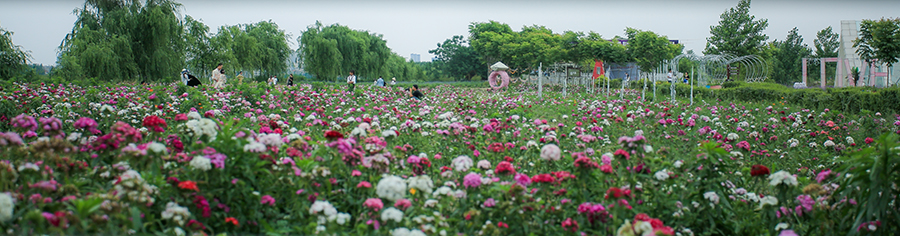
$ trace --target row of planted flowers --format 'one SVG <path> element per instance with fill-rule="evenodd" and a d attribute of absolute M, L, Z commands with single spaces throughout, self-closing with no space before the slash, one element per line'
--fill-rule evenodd
<path fill-rule="evenodd" d="M 690 104 L 641 102 L 633 92 L 625 92 L 628 99 L 587 94 L 541 99 L 529 94 L 497 93 L 441 86 L 427 91 L 424 101 L 410 101 L 393 88 L 365 88 L 352 95 L 333 88 L 253 88 L 243 91 L 186 90 L 182 87 L 83 87 L 68 85 L 25 86 L 2 96 L 24 113 L 7 118 L 11 131 L 0 134 L 0 170 L 0 225 L 8 234 L 53 233 L 122 233 L 217 234 L 222 232 L 427 235 L 468 234 L 549 234 L 622 235 L 817 234 L 821 232 L 883 232 L 881 218 L 890 219 L 896 194 L 877 203 L 867 197 L 874 191 L 854 172 L 866 171 L 867 150 L 892 151 L 897 139 L 874 134 L 897 131 L 900 121 L 895 115 L 869 114 L 854 116 L 763 104 L 707 103 Z M 883 211 L 871 212 L 866 204 L 888 203 Z M 882 185 L 882 191 L 896 192 L 896 186 Z M 861 213 L 879 214 L 858 218 Z"/>

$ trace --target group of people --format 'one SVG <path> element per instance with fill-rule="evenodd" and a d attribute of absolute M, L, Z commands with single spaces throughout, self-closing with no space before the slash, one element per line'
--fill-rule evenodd
<path fill-rule="evenodd" d="M 227 79 L 226 78 L 222 63 L 219 63 L 215 69 L 211 72 L 210 83 L 213 88 L 219 89 L 224 87 Z M 188 69 L 183 69 L 181 73 L 181 79 L 182 83 L 188 86 L 195 87 L 201 85 L 200 80 L 195 76 L 189 73 Z M 237 76 L 238 82 L 242 82 L 243 78 L 242 72 Z"/>
<path fill-rule="evenodd" d="M 407 89 L 402 89 L 404 93 L 406 93 L 409 97 L 419 100 L 425 95 L 420 91 L 419 92 L 418 85 L 414 85 Z M 346 82 L 348 85 L 348 92 L 353 92 L 355 88 L 357 81 L 357 77 L 355 74 L 355 70 L 350 70 L 349 75 L 346 80 Z M 375 86 L 382 87 L 386 86 L 383 77 L 379 77 L 374 83 Z M 396 78 L 392 78 L 390 84 L 391 86 L 396 85 Z"/>

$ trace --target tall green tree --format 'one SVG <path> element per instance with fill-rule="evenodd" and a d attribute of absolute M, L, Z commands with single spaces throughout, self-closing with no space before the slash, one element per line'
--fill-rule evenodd
<path fill-rule="evenodd" d="M 485 68 L 485 65 L 478 60 L 478 57 L 475 51 L 462 36 L 457 35 L 447 39 L 442 43 L 438 43 L 436 48 L 428 52 L 432 54 L 435 54 L 438 60 L 432 63 L 439 63 L 441 70 L 445 71 L 450 77 L 459 78 L 466 80 L 478 74 L 481 69 Z"/>
<path fill-rule="evenodd" d="M 833 31 L 832 27 L 828 27 L 817 32 L 816 40 L 814 38 L 814 53 L 815 57 L 823 58 L 834 57 L 838 57 L 838 49 L 840 44 L 839 39 L 839 35 Z M 820 65 L 821 61 L 813 60 L 808 63 L 808 74 L 810 78 L 819 78 L 821 74 Z M 836 64 L 832 63 L 826 63 L 826 76 L 828 80 L 833 79 L 834 75 L 833 74 L 836 68 Z M 831 75 L 827 74 L 831 73 Z"/>
<path fill-rule="evenodd" d="M 422 74 L 418 67 L 390 50 L 387 45 L 382 35 L 371 33 L 367 31 L 353 30 L 346 26 L 335 24 L 328 26 L 323 26 L 319 21 L 305 30 L 297 40 L 300 44 L 299 53 L 305 68 L 321 80 L 332 80 L 339 75 L 346 75 L 349 70 L 355 70 L 360 79 L 383 77 L 396 77 L 401 80 L 410 80 L 421 79 Z"/>
<path fill-rule="evenodd" d="M 628 62 L 633 61 L 634 57 L 628 52 L 626 46 L 620 44 L 616 42 L 612 42 L 604 39 L 598 34 L 594 32 L 590 32 L 585 36 L 580 38 L 580 41 L 576 47 L 575 51 L 578 51 L 582 58 L 589 60 L 592 60 L 587 63 L 593 63 L 592 59 L 597 59 L 605 61 L 605 62 L 614 63 Z"/>
<path fill-rule="evenodd" d="M 283 73 L 287 68 L 287 61 L 291 51 L 288 45 L 288 36 L 283 29 L 279 29 L 278 25 L 271 21 L 261 21 L 255 24 L 245 25 L 245 30 L 248 36 L 253 38 L 257 44 L 254 49 L 240 48 L 247 46 L 244 44 L 253 44 L 253 42 L 248 42 L 248 39 L 242 38 L 236 39 L 232 49 L 241 63 L 253 63 L 241 58 L 246 55 L 256 54 L 258 69 L 263 72 L 266 76 Z"/>
<path fill-rule="evenodd" d="M 469 43 L 478 54 L 481 61 L 487 65 L 493 64 L 498 61 L 509 61 L 511 55 L 506 55 L 502 49 L 504 44 L 505 45 L 512 42 L 517 35 L 507 24 L 494 21 L 474 23 L 474 22 L 469 25 Z"/>
<path fill-rule="evenodd" d="M 736 7 L 731 8 L 720 15 L 720 20 L 718 25 L 710 26 L 710 32 L 711 36 L 707 39 L 707 44 L 703 54 L 728 54 L 738 56 L 757 54 L 769 38 L 762 32 L 767 28 L 768 24 L 766 19 L 755 20 L 755 16 L 749 14 L 750 6 L 750 0 L 741 0 Z"/>
<path fill-rule="evenodd" d="M 23 47 L 14 44 L 11 38 L 14 33 L 1 28 L 0 29 L 0 79 L 8 79 L 16 76 L 20 74 L 28 68 L 27 64 L 30 59 L 30 54 L 21 48 Z"/>
<path fill-rule="evenodd" d="M 160 80 L 164 78 L 174 79 L 185 63 L 184 26 L 179 17 L 181 4 L 168 0 L 124 1 L 120 0 L 87 0 L 82 8 L 76 9 L 76 21 L 72 31 L 66 36 L 60 47 L 61 54 L 58 61 L 62 75 L 72 77 L 93 77 L 105 80 L 137 79 L 144 80 Z"/>
<path fill-rule="evenodd" d="M 883 18 L 877 21 L 873 20 L 863 20 L 860 25 L 859 38 L 855 39 L 853 47 L 857 47 L 857 54 L 859 54 L 860 58 L 870 63 L 876 60 L 878 64 L 886 65 L 892 69 L 892 65 L 900 60 L 900 18 L 890 19 Z"/>
<path fill-rule="evenodd" d="M 811 51 L 807 45 L 803 43 L 803 38 L 798 34 L 798 30 L 795 26 L 788 34 L 784 41 L 775 40 L 773 44 L 777 49 L 774 55 L 775 66 L 773 69 L 772 79 L 777 83 L 783 84 L 787 85 L 801 80 L 801 62 L 802 58 L 807 57 L 811 55 Z"/>
<path fill-rule="evenodd" d="M 633 34 L 629 33 L 630 37 L 627 46 L 627 50 L 635 60 L 641 71 L 646 72 L 650 72 L 663 62 L 671 59 L 680 53 L 684 46 L 676 44 L 671 44 L 667 37 L 658 35 L 651 31 L 638 31 Z M 635 31 L 631 27 L 625 30 L 627 31 Z"/>

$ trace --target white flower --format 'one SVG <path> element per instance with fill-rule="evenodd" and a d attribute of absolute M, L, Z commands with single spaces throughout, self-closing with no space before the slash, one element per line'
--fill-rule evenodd
<path fill-rule="evenodd" d="M 645 145 L 644 148 L 645 153 L 650 153 L 654 151 L 652 150 L 654 150 L 652 146 L 648 145 Z"/>
<path fill-rule="evenodd" d="M 561 151 L 559 147 L 557 145 L 553 144 L 547 144 L 541 148 L 541 152 L 540 155 L 541 159 L 549 161 L 556 161 L 560 159 L 561 157 Z"/>
<path fill-rule="evenodd" d="M 488 170 L 486 169 L 491 169 L 491 165 L 490 161 L 486 160 L 480 160 L 476 165 L 477 168 L 483 169 Z"/>
<path fill-rule="evenodd" d="M 338 215 L 337 213 L 336 221 L 339 225 L 343 225 L 350 220 L 351 220 L 351 215 L 347 213 L 339 213 Z"/>
<path fill-rule="evenodd" d="M 461 155 L 456 158 L 452 161 L 451 165 L 456 171 L 461 172 L 465 172 L 469 170 L 473 165 L 473 160 L 467 156 L 465 155 Z"/>
<path fill-rule="evenodd" d="M 730 133 L 727 135 L 727 139 L 730 140 L 735 140 L 739 139 L 739 135 L 735 133 Z"/>
<path fill-rule="evenodd" d="M 161 215 L 163 219 L 171 219 L 180 225 L 184 225 L 184 221 L 189 218 L 191 214 L 188 208 L 181 206 L 174 202 L 168 202 L 165 211 L 162 212 Z"/>
<path fill-rule="evenodd" d="M 778 204 L 778 199 L 772 196 L 766 196 L 760 199 L 759 198 L 760 204 L 759 208 L 761 208 L 767 205 L 769 205 L 774 206 Z"/>
<path fill-rule="evenodd" d="M 263 134 L 258 137 L 259 141 L 259 143 L 261 143 L 267 146 L 278 147 L 282 146 L 284 144 L 281 135 L 273 133 L 271 134 Z"/>
<path fill-rule="evenodd" d="M 669 177 L 669 173 L 668 175 L 667 170 L 664 169 L 664 170 L 659 171 L 654 174 L 654 177 L 658 179 L 660 181 L 664 181 L 668 179 Z"/>
<path fill-rule="evenodd" d="M 251 152 L 258 153 L 266 151 L 266 147 L 264 144 L 257 142 L 253 141 L 249 141 L 251 142 L 243 146 L 245 152 Z"/>
<path fill-rule="evenodd" d="M 197 112 L 192 112 L 194 111 L 190 112 L 189 112 L 187 116 L 189 119 L 196 120 L 202 119 L 202 116 Z"/>
<path fill-rule="evenodd" d="M 431 199 L 429 199 L 425 201 L 424 206 L 427 207 L 435 207 L 439 202 L 437 200 Z"/>
<path fill-rule="evenodd" d="M 0 223 L 2 223 L 10 220 L 13 218 L 14 208 L 14 200 L 9 194 L 5 193 L 0 193 Z"/>
<path fill-rule="evenodd" d="M 327 201 L 317 200 L 310 207 L 309 212 L 311 215 L 315 215 L 319 213 L 323 213 L 328 217 L 330 212 L 332 214 L 329 215 L 333 215 L 337 212 L 335 208 L 331 203 Z"/>
<path fill-rule="evenodd" d="M 418 175 L 420 176 L 411 177 L 407 179 L 407 183 L 409 188 L 414 188 L 426 194 L 431 194 L 433 190 L 434 186 L 433 180 L 427 175 Z"/>
<path fill-rule="evenodd" d="M 780 184 L 785 184 L 791 186 L 797 186 L 798 184 L 797 178 L 787 172 L 782 170 L 770 175 L 768 179 L 770 180 L 770 185 L 775 186 L 779 185 Z"/>
<path fill-rule="evenodd" d="M 378 183 L 376 187 L 376 192 L 379 197 L 384 198 L 388 200 L 395 201 L 403 198 L 407 190 L 407 185 L 405 180 L 401 178 L 396 176 L 391 175 L 389 176 L 384 176 Z"/>
<path fill-rule="evenodd" d="M 704 193 L 704 198 L 707 199 L 712 202 L 716 204 L 720 203 L 719 202 L 719 197 L 715 192 L 712 191 Z"/>
<path fill-rule="evenodd" d="M 393 137 L 397 136 L 397 135 L 396 131 L 392 130 L 385 130 L 381 133 L 384 138 Z"/>
<path fill-rule="evenodd" d="M 168 151 L 167 150 L 165 145 L 154 141 L 155 142 L 151 142 L 148 146 L 148 150 L 149 150 L 152 152 L 159 154 L 164 154 Z"/>
<path fill-rule="evenodd" d="M 389 207 L 391 208 L 384 209 L 381 214 L 381 218 L 385 223 L 389 221 L 389 220 L 393 220 L 398 223 L 402 221 L 403 217 L 403 212 L 393 207 Z"/>
<path fill-rule="evenodd" d="M 683 162 L 680 160 L 679 160 L 674 163 L 674 167 L 679 168 L 683 165 Z"/>
<path fill-rule="evenodd" d="M 847 136 L 846 138 L 846 142 L 849 144 L 855 144 L 855 140 L 850 136 Z"/>
<path fill-rule="evenodd" d="M 784 229 L 788 229 L 789 228 L 789 224 L 787 223 L 780 223 L 776 225 L 775 230 L 776 231 L 780 231 Z"/>
<path fill-rule="evenodd" d="M 210 159 L 207 158 L 202 156 L 198 156 L 194 157 L 190 163 L 189 163 L 191 167 L 204 171 L 210 170 L 212 168 L 211 164 Z"/>
<path fill-rule="evenodd" d="M 831 147 L 835 145 L 835 143 L 833 141 L 829 140 L 828 140 L 824 142 L 823 145 L 823 146 L 827 147 Z"/>

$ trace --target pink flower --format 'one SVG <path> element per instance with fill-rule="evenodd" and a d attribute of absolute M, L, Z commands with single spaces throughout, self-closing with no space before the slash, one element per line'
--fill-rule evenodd
<path fill-rule="evenodd" d="M 613 173 L 613 167 L 611 165 L 605 164 L 599 167 L 599 168 L 602 172 L 607 173 Z"/>
<path fill-rule="evenodd" d="M 523 186 L 528 186 L 531 182 L 531 178 L 527 175 L 519 173 L 517 174 L 516 174 L 514 178 L 518 184 L 522 185 Z"/>
<path fill-rule="evenodd" d="M 395 202 L 394 207 L 399 208 L 397 209 L 405 210 L 412 205 L 411 201 L 407 199 L 400 199 Z"/>
<path fill-rule="evenodd" d="M 370 188 L 372 187 L 371 183 L 370 183 L 366 181 L 362 181 L 355 187 L 360 188 Z"/>
<path fill-rule="evenodd" d="M 362 172 L 361 174 L 361 171 L 357 170 L 354 170 L 351 172 L 351 176 L 361 176 Z"/>
<path fill-rule="evenodd" d="M 275 202 L 276 202 L 274 198 L 269 195 L 264 195 L 261 200 L 261 204 L 269 204 L 271 206 L 275 206 Z"/>
<path fill-rule="evenodd" d="M 239 181 L 237 180 L 239 179 L 236 178 L 232 179 L 231 183 L 234 184 L 235 184 Z"/>
<path fill-rule="evenodd" d="M 496 201 L 492 198 L 487 199 L 483 204 L 483 207 L 494 207 L 496 205 Z"/>
<path fill-rule="evenodd" d="M 380 211 L 384 206 L 383 201 L 379 198 L 368 198 L 363 204 L 363 206 L 372 210 L 376 212 Z"/>
<path fill-rule="evenodd" d="M 481 175 L 477 173 L 471 172 L 464 177 L 463 185 L 467 188 L 471 187 L 475 188 L 479 187 L 482 183 L 481 179 Z"/>

